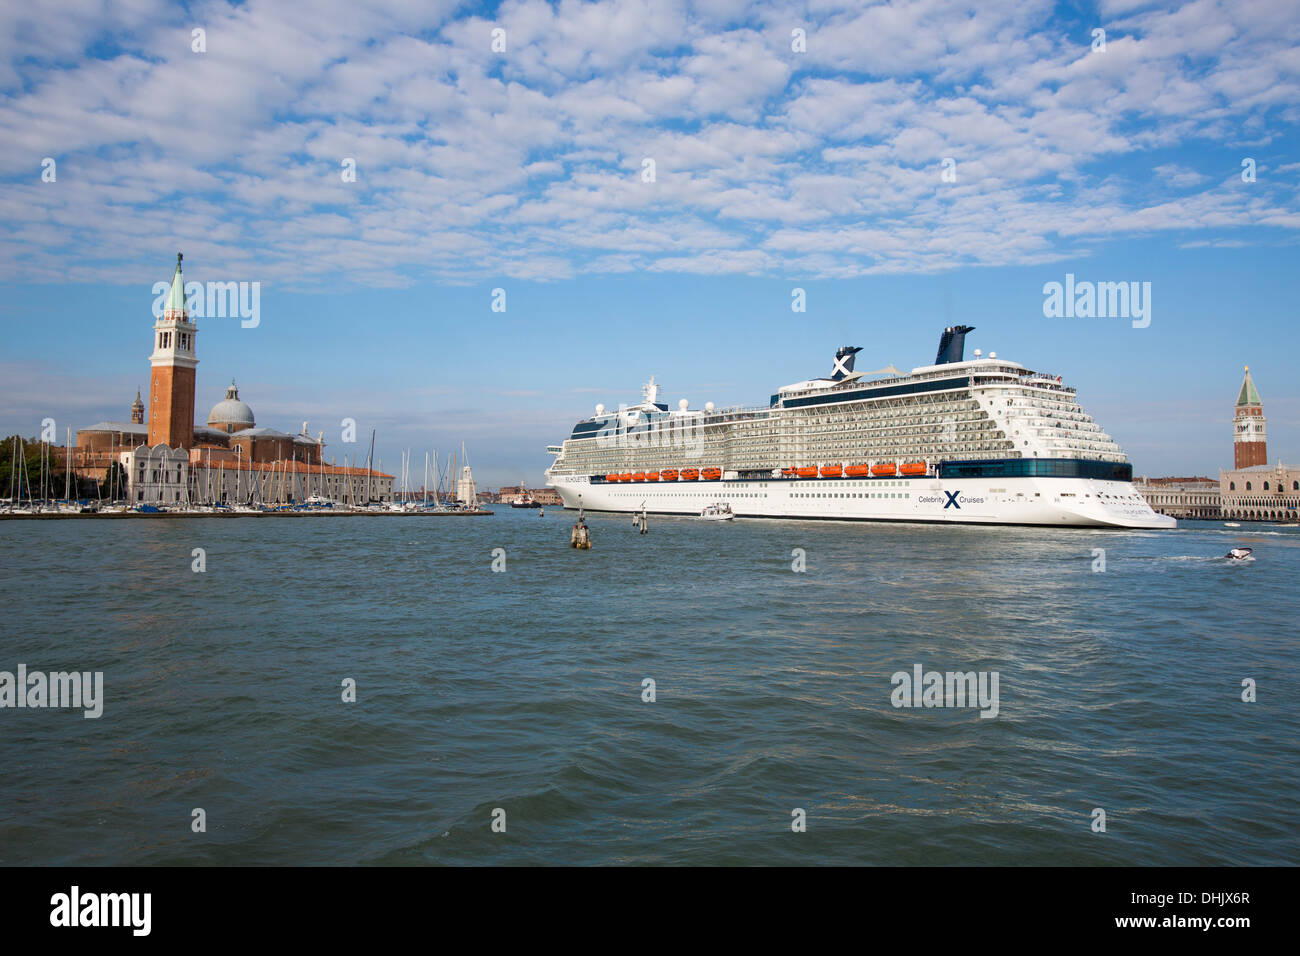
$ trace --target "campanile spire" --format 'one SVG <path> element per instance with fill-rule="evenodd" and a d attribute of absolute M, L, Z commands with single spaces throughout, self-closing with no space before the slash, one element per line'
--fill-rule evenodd
<path fill-rule="evenodd" d="M 1234 467 L 1238 469 L 1267 464 L 1265 418 L 1263 414 L 1261 400 L 1250 373 L 1249 366 L 1246 366 L 1235 409 L 1234 422 Z"/>

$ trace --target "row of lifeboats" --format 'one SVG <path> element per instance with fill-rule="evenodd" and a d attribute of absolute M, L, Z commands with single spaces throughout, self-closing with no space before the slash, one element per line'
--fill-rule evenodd
<path fill-rule="evenodd" d="M 897 475 L 908 476 L 922 476 L 927 474 L 928 468 L 924 462 L 911 462 L 898 465 L 892 462 L 873 465 L 860 464 L 847 466 L 833 465 L 796 467 L 782 468 L 782 474 L 787 477 L 814 478 L 819 476 L 824 478 L 851 477 L 888 477 Z"/>
<path fill-rule="evenodd" d="M 684 481 L 693 481 L 702 479 L 708 481 L 720 480 L 723 472 L 718 468 L 710 467 L 705 469 L 688 468 L 679 470 L 673 469 L 667 469 L 659 471 L 626 473 L 612 473 L 605 476 L 606 482 L 633 482 Z"/>
<path fill-rule="evenodd" d="M 781 469 L 784 477 L 812 478 L 865 477 L 925 476 L 929 467 L 923 462 L 910 462 L 899 465 L 889 462 L 869 466 L 865 464 L 844 466 L 838 465 L 792 467 Z M 605 480 L 612 483 L 629 482 L 692 481 L 699 480 L 712 481 L 721 480 L 722 470 L 713 466 L 701 469 L 691 468 L 643 472 L 613 473 L 605 475 Z"/>

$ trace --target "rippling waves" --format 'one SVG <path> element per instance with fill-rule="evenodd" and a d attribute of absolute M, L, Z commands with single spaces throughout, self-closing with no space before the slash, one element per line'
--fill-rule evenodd
<path fill-rule="evenodd" d="M 1195 522 L 1168 533 L 657 519 L 643 538 L 627 518 L 593 517 L 594 550 L 567 549 L 570 514 L 501 511 L 489 518 L 230 519 L 8 522 L 0 526 L 3 607 L 0 670 L 103 670 L 107 702 L 99 721 L 60 710 L 0 710 L 0 863 L 177 864 L 618 864 L 1271 864 L 1300 862 L 1297 598 L 1300 534 Z M 1000 672 L 1000 716 L 982 720 L 975 709 L 894 709 L 890 675 L 919 663 L 928 669 Z M 1254 563 L 1234 566 L 1218 557 L 1238 543 L 1256 548 Z M 190 832 L 192 808 L 206 810 L 208 833 Z M 791 833 L 792 809 L 807 810 L 807 833 Z M 1090 831 L 1093 807 L 1107 811 L 1107 833 Z M 356 679 L 358 703 L 341 702 L 341 681 Z M 1258 702 L 1240 701 L 1244 678 L 1258 682 Z M 194 547 L 206 549 L 207 572 L 190 571 Z M 507 571 L 490 571 L 494 547 L 507 550 Z M 656 681 L 657 701 L 641 702 L 643 678 Z M 791 571 L 794 548 L 806 550 L 807 572 Z M 506 810 L 506 833 L 489 828 L 494 809 Z M 1106 572 L 1093 573 L 1094 548 L 1105 548 Z"/>

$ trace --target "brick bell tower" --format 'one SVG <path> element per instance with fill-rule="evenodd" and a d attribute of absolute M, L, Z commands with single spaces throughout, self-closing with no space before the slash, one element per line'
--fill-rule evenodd
<path fill-rule="evenodd" d="M 1235 408 L 1234 425 L 1234 468 L 1238 469 L 1267 464 L 1265 421 L 1260 397 L 1247 366 Z"/>
<path fill-rule="evenodd" d="M 191 323 L 185 305 L 184 283 L 182 273 L 182 254 L 178 253 L 176 267 L 162 315 L 154 324 L 154 350 L 150 357 L 151 369 L 150 398 L 148 412 L 148 442 L 151 447 L 159 443 L 188 450 L 193 442 L 197 358 L 195 354 L 196 326 Z"/>

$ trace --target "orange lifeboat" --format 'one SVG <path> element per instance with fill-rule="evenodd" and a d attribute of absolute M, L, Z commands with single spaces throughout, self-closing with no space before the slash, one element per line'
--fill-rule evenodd
<path fill-rule="evenodd" d="M 896 466 L 892 463 L 885 463 L 872 466 L 871 471 L 873 476 L 891 476 L 895 474 L 896 470 Z"/>
<path fill-rule="evenodd" d="M 692 468 L 682 469 L 680 476 L 681 480 L 688 481 L 693 481 L 699 479 L 699 470 Z"/>
<path fill-rule="evenodd" d="M 660 479 L 664 481 L 676 481 L 678 478 L 678 471 L 674 469 L 670 469 L 659 472 Z"/>
<path fill-rule="evenodd" d="M 656 482 L 660 480 L 660 473 L 656 471 L 657 472 L 645 472 L 645 480 L 651 482 Z"/>
<path fill-rule="evenodd" d="M 720 480 L 721 476 L 721 470 L 717 468 L 705 468 L 701 474 L 702 478 L 709 481 Z"/>
<path fill-rule="evenodd" d="M 816 467 L 801 467 L 796 470 L 799 478 L 809 478 L 816 477 L 817 473 Z"/>
<path fill-rule="evenodd" d="M 845 474 L 850 477 L 857 477 L 868 476 L 870 473 L 870 466 L 863 464 L 851 465 L 845 468 Z"/>
<path fill-rule="evenodd" d="M 820 471 L 821 477 L 840 477 L 842 473 L 842 466 L 838 465 L 829 465 L 821 467 Z"/>
<path fill-rule="evenodd" d="M 608 482 L 615 482 L 619 481 L 619 474 L 607 474 L 604 479 Z"/>
<path fill-rule="evenodd" d="M 781 474 L 787 477 L 795 475 L 797 471 L 793 466 L 788 468 L 782 469 Z"/>
<path fill-rule="evenodd" d="M 621 473 L 618 480 L 621 482 L 629 482 L 633 480 L 633 475 L 630 473 Z"/>
<path fill-rule="evenodd" d="M 642 472 L 632 473 L 631 480 L 635 482 L 646 481 L 646 475 Z"/>
<path fill-rule="evenodd" d="M 927 471 L 927 467 L 925 463 L 921 462 L 914 462 L 912 463 L 904 463 L 899 470 L 901 474 L 907 476 L 912 476 L 925 475 Z"/>

